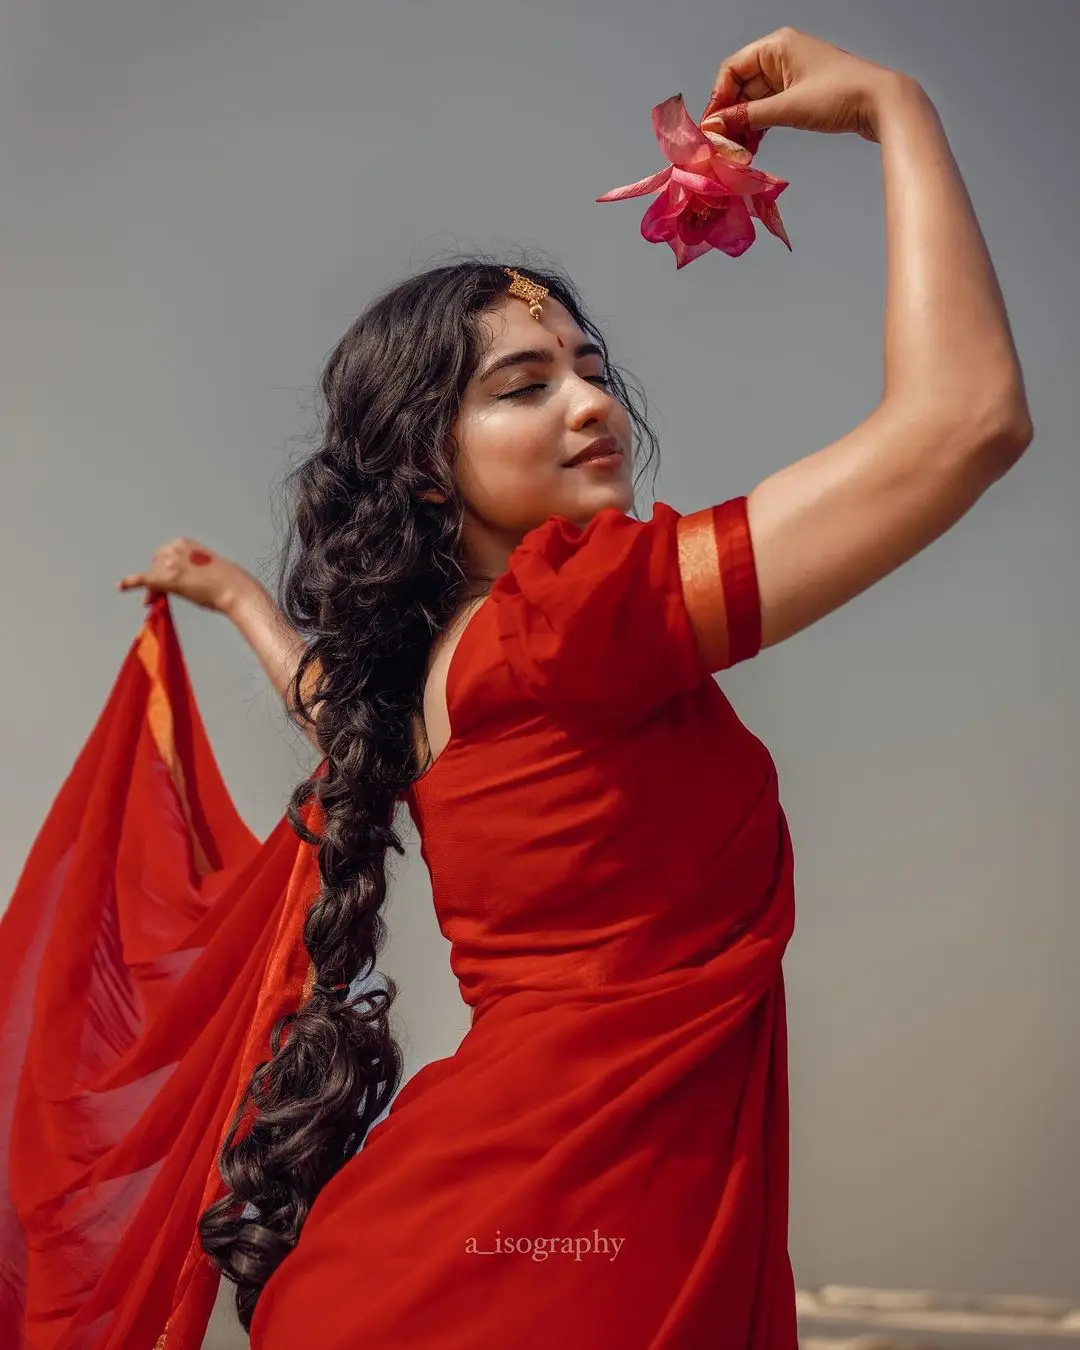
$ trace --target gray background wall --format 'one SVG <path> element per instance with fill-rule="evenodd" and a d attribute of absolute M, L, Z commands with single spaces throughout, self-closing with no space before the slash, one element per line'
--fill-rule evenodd
<path fill-rule="evenodd" d="M 0 575 L 3 579 L 2 748 L 9 787 L 0 823 L 2 891 L 9 894 L 30 842 L 101 706 L 141 618 L 140 598 L 112 588 L 173 534 L 189 533 L 259 569 L 273 556 L 272 490 L 309 423 L 310 393 L 322 358 L 375 288 L 454 249 L 529 245 L 566 264 L 651 398 L 665 453 L 656 495 L 685 511 L 749 490 L 761 477 L 848 430 L 873 408 L 880 385 L 883 231 L 878 150 L 860 141 L 773 131 L 758 162 L 792 181 L 782 203 L 795 254 L 766 236 L 738 262 L 713 254 L 677 275 L 668 249 L 646 245 L 636 232 L 643 203 L 593 206 L 595 194 L 660 167 L 648 109 L 678 89 L 698 113 L 722 56 L 785 21 L 920 77 L 939 106 L 999 268 L 1028 379 L 1038 437 L 1025 459 L 957 528 L 903 570 L 813 629 L 723 678 L 734 705 L 776 756 L 797 851 L 799 925 L 787 961 L 791 1028 L 793 1256 L 799 1281 L 1080 1295 L 1077 837 L 1077 335 L 1075 59 L 1080 13 L 1072 2 L 724 3 L 713 0 L 465 0 L 368 4 L 5 0 L 0 58 L 2 229 Z M 177 619 L 208 727 L 237 801 L 253 828 L 269 831 L 306 759 L 239 636 L 220 618 L 177 604 Z M 397 878 L 386 967 L 397 979 L 410 1071 L 454 1049 L 466 1026 L 415 843 Z"/>

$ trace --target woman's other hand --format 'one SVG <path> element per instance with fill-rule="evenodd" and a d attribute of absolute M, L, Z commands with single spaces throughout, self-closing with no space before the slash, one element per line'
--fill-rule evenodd
<path fill-rule="evenodd" d="M 724 133 L 738 127 L 738 119 L 745 114 L 751 128 L 760 129 L 778 125 L 825 133 L 853 132 L 870 141 L 877 141 L 876 111 L 881 90 L 908 77 L 790 27 L 782 27 L 740 49 L 720 64 L 715 85 L 701 121 L 702 130 Z M 745 105 L 733 120 L 730 110 L 735 104 Z M 726 118 L 718 114 L 723 109 L 729 110 Z"/>
<path fill-rule="evenodd" d="M 225 613 L 243 590 L 259 585 L 257 581 L 240 565 L 212 551 L 193 539 L 181 537 L 168 542 L 156 551 L 146 571 L 129 574 L 116 584 L 119 591 L 144 588 L 151 592 L 174 594 L 212 611 Z"/>

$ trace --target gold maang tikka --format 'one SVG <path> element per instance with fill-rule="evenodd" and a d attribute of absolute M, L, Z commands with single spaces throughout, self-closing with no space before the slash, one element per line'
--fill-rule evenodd
<path fill-rule="evenodd" d="M 504 272 L 511 278 L 511 284 L 507 291 L 510 296 L 521 299 L 529 305 L 530 312 L 535 319 L 540 320 L 542 313 L 542 303 L 549 294 L 549 289 L 528 279 L 512 268 L 503 268 Z"/>

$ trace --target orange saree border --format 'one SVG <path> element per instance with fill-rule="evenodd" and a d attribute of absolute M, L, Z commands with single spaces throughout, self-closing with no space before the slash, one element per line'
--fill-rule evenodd
<path fill-rule="evenodd" d="M 183 767 L 177 753 L 173 712 L 163 677 L 161 643 L 154 622 L 147 621 L 136 639 L 136 653 L 144 668 L 150 683 L 146 712 L 147 723 L 162 760 L 169 772 L 188 831 L 196 867 L 200 876 L 206 876 L 213 870 L 193 822 Z"/>
<path fill-rule="evenodd" d="M 703 659 L 711 672 L 726 669 L 757 654 L 761 645 L 761 617 L 759 592 L 745 495 L 680 517 L 677 526 L 677 551 L 685 601 Z"/>

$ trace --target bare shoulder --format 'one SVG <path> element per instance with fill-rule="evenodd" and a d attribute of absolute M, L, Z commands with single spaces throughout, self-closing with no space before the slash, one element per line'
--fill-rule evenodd
<path fill-rule="evenodd" d="M 415 742 L 420 762 L 424 763 L 429 753 L 433 760 L 439 755 L 451 738 L 452 731 L 447 704 L 446 691 L 447 674 L 457 645 L 469 622 L 486 597 L 482 595 L 469 600 L 458 611 L 444 630 L 438 634 L 432 644 L 429 656 L 423 703 L 423 716 L 414 727 Z"/>

